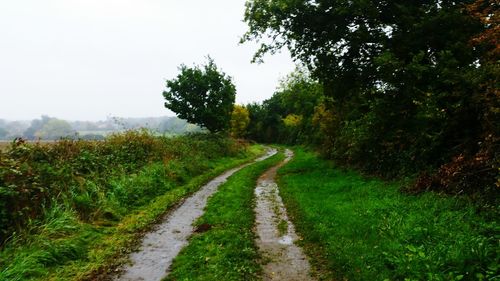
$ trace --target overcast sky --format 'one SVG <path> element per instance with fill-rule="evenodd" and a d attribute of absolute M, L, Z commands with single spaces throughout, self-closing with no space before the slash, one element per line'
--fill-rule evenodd
<path fill-rule="evenodd" d="M 165 80 L 176 76 L 180 64 L 204 63 L 206 55 L 210 55 L 222 70 L 233 77 L 237 88 L 237 103 L 245 103 L 263 100 L 271 96 L 277 85 L 279 78 L 293 70 L 294 66 L 287 52 L 267 57 L 264 64 L 251 64 L 250 60 L 257 47 L 253 44 L 238 45 L 239 38 L 246 30 L 246 24 L 242 22 L 245 0 L 43 0 L 2 0 L 0 4 L 0 119 L 16 120 L 37 118 L 43 114 L 70 120 L 100 120 L 110 116 L 131 117 L 174 116 L 163 107 L 164 100 L 161 94 L 164 89 Z"/>

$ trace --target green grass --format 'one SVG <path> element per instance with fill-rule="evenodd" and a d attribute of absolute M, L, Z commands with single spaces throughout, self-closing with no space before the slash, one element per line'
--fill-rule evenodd
<path fill-rule="evenodd" d="M 285 157 L 281 153 L 266 160 L 250 166 L 238 172 L 229 178 L 227 182 L 220 187 L 218 192 L 209 199 L 205 214 L 196 222 L 198 225 L 207 224 L 211 226 L 209 230 L 202 233 L 194 234 L 189 243 L 174 260 L 171 274 L 164 280 L 225 280 L 257 280 L 261 269 L 258 260 L 259 256 L 258 251 L 254 243 L 255 235 L 252 230 L 254 225 L 255 217 L 253 210 L 254 202 L 254 191 L 258 177 L 266 170 L 276 164 Z"/>
<path fill-rule="evenodd" d="M 279 236 L 283 236 L 283 235 L 287 234 L 288 226 L 288 222 L 285 220 L 280 220 L 278 224 L 277 225 Z"/>
<path fill-rule="evenodd" d="M 151 163 L 133 175 L 126 175 L 110 179 L 108 183 L 115 194 L 105 194 L 107 201 L 98 209 L 102 214 L 99 220 L 93 221 L 82 220 L 73 206 L 53 203 L 53 207 L 46 209 L 43 219 L 30 222 L 24 235 L 13 235 L 0 253 L 0 280 L 92 280 L 101 273 L 105 273 L 126 260 L 127 255 L 136 245 L 142 233 L 183 198 L 196 190 L 211 179 L 226 170 L 244 163 L 263 152 L 262 146 L 251 146 L 245 154 L 240 154 L 236 157 L 223 157 L 204 162 L 206 169 L 200 174 L 181 184 L 174 184 L 177 175 L 165 175 L 161 167 L 165 166 L 166 171 L 182 172 L 184 167 L 171 167 L 157 163 Z M 139 195 L 151 198 L 148 202 L 138 202 L 132 212 L 117 203 L 129 200 L 131 204 L 140 198 L 120 198 L 120 188 L 130 189 L 139 186 Z M 91 192 L 92 188 L 82 194 L 97 193 L 81 199 L 82 208 L 101 197 L 100 192 Z M 123 196 L 135 193 L 127 192 Z"/>
<path fill-rule="evenodd" d="M 308 255 L 312 257 L 313 265 L 322 280 L 498 280 L 500 259 L 498 215 L 498 211 L 483 212 L 465 198 L 441 196 L 432 192 L 417 196 L 403 194 L 399 191 L 402 183 L 395 182 L 389 183 L 376 179 L 364 177 L 355 172 L 338 169 L 328 162 L 319 158 L 312 153 L 297 149 L 295 159 L 279 171 L 280 192 L 294 223 L 303 239 L 302 243 Z"/>

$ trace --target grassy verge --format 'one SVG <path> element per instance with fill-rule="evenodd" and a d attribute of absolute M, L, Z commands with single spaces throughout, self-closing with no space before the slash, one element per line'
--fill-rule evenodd
<path fill-rule="evenodd" d="M 282 152 L 264 161 L 252 165 L 238 172 L 229 178 L 227 182 L 220 187 L 218 192 L 209 199 L 205 214 L 197 221 L 197 225 L 209 226 L 209 230 L 205 232 L 196 234 L 192 237 L 188 246 L 182 250 L 173 262 L 171 274 L 164 280 L 257 280 L 260 269 L 258 261 L 258 251 L 254 242 L 255 236 L 252 230 L 255 218 L 253 210 L 254 189 L 258 178 L 265 170 L 278 163 L 284 158 Z"/>
<path fill-rule="evenodd" d="M 106 189 L 97 184 L 86 184 L 86 191 L 74 198 L 79 202 L 92 202 L 102 197 L 107 199 L 97 207 L 100 216 L 92 220 L 82 219 L 78 211 L 87 205 L 75 205 L 79 207 L 77 211 L 74 205 L 58 202 L 46 209 L 42 219 L 31 221 L 22 235 L 13 234 L 0 253 L 0 280 L 93 280 L 99 275 L 108 271 L 126 259 L 126 254 L 133 248 L 140 235 L 181 199 L 196 190 L 211 179 L 226 170 L 244 163 L 260 154 L 264 150 L 259 146 L 251 146 L 246 152 L 229 157 L 215 157 L 211 159 L 203 159 L 203 169 L 197 173 L 185 172 L 181 161 L 153 162 L 144 166 L 136 173 L 112 177 L 105 181 Z M 84 196 L 93 190 L 94 186 L 98 195 L 89 199 Z M 141 202 L 141 194 L 146 191 L 151 200 Z M 115 202 L 128 202 L 135 206 L 120 204 Z M 194 175 L 190 179 L 187 175 Z M 81 201 L 78 196 L 83 196 Z"/>
<path fill-rule="evenodd" d="M 498 280 L 500 259 L 498 213 L 494 211 L 482 212 L 465 198 L 440 196 L 434 193 L 428 193 L 417 196 L 406 195 L 399 192 L 400 184 L 365 178 L 354 172 L 337 169 L 328 162 L 320 159 L 312 153 L 297 149 L 295 159 L 279 171 L 280 192 L 295 225 L 303 238 L 303 245 L 323 280 Z"/>

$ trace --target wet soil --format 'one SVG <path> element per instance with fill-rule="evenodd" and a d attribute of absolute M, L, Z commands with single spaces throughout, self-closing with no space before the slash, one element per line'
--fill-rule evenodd
<path fill-rule="evenodd" d="M 256 205 L 255 209 L 256 217 L 256 233 L 259 235 L 256 241 L 263 258 L 263 280 L 272 280 L 303 281 L 314 280 L 310 274 L 310 265 L 301 248 L 294 244 L 299 238 L 296 233 L 293 225 L 287 217 L 286 210 L 279 194 L 278 186 L 275 181 L 276 173 L 278 169 L 293 157 L 293 151 L 286 150 L 286 157 L 285 161 L 269 170 L 259 178 L 255 191 L 256 199 Z"/>
<path fill-rule="evenodd" d="M 121 274 L 115 277 L 114 280 L 123 281 L 155 281 L 160 280 L 168 274 L 168 270 L 173 260 L 184 246 L 188 244 L 188 238 L 192 235 L 195 230 L 192 225 L 203 213 L 209 197 L 216 192 L 218 187 L 223 183 L 233 174 L 243 168 L 252 164 L 250 163 L 230 170 L 226 172 L 209 182 L 193 195 L 185 200 L 179 207 L 171 212 L 166 218 L 164 222 L 160 224 L 151 232 L 145 235 L 139 251 L 131 254 L 130 258 L 131 264 L 124 266 L 119 270 Z M 255 160 L 255 162 L 263 160 L 275 154 L 277 151 L 273 149 L 269 149 L 265 155 Z"/>

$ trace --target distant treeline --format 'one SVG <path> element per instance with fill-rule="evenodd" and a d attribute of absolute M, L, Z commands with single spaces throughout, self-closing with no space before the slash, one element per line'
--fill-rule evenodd
<path fill-rule="evenodd" d="M 62 138 L 66 138 L 96 140 L 102 140 L 108 135 L 113 133 L 144 128 L 159 134 L 171 134 L 175 135 L 200 131 L 199 127 L 176 117 L 127 118 L 112 117 L 102 121 L 67 121 L 43 115 L 40 119 L 36 119 L 29 121 L 9 121 L 0 119 L 0 140 L 12 140 L 16 138 L 21 138 L 29 140 L 56 140 Z"/>

